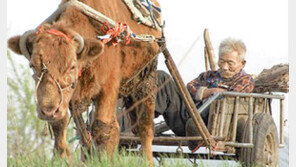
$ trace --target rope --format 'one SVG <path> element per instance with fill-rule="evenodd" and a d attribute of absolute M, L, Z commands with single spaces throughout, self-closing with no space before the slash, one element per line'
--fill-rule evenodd
<path fill-rule="evenodd" d="M 115 45 L 119 42 L 123 40 L 124 40 L 127 46 L 130 42 L 131 32 L 132 32 L 126 24 L 121 23 L 117 23 L 115 27 L 111 28 L 108 27 L 105 22 L 103 25 L 103 28 L 101 28 L 102 31 L 106 26 L 108 31 L 104 32 L 106 34 L 102 37 L 99 36 L 104 44 L 106 44 L 112 40 L 112 44 Z"/>
<path fill-rule="evenodd" d="M 202 143 L 198 144 L 198 145 L 194 150 L 193 148 L 192 153 L 194 153 L 203 145 L 203 141 Z"/>
<path fill-rule="evenodd" d="M 124 41 L 126 45 L 129 45 L 132 39 L 136 41 L 151 42 L 156 42 L 160 39 L 155 38 L 155 36 L 148 34 L 144 34 L 136 35 L 130 28 L 127 24 L 122 23 L 118 23 L 112 28 L 108 27 L 107 22 L 105 22 L 100 29 L 100 31 L 104 33 L 104 35 L 96 36 L 105 44 L 106 44 L 110 42 L 115 46 L 116 45 L 120 42 Z"/>
<path fill-rule="evenodd" d="M 61 88 L 61 87 L 58 81 L 49 73 L 48 72 L 48 70 L 47 66 L 43 63 L 42 64 L 42 68 L 41 72 L 42 70 L 40 77 L 39 77 L 35 75 L 33 76 L 37 77 L 38 81 L 35 89 L 35 100 L 36 104 L 38 104 L 37 91 L 40 85 L 41 81 L 42 81 L 45 74 L 45 73 L 48 73 L 58 86 L 60 95 L 61 95 L 61 98 L 58 108 L 60 107 L 63 101 L 63 94 L 62 92 L 67 89 L 74 86 L 73 85 L 73 84 L 71 84 L 65 87 L 66 88 Z M 76 80 L 74 84 L 77 82 L 77 80 Z"/>
<path fill-rule="evenodd" d="M 43 78 L 45 72 L 47 72 L 47 68 L 43 62 L 42 64 L 43 66 L 41 71 L 42 71 L 41 75 L 42 76 L 38 77 L 35 75 L 33 76 L 37 77 L 38 81 L 35 89 L 35 101 L 37 105 L 38 101 L 37 96 L 37 91 Z"/>
<path fill-rule="evenodd" d="M 72 138 L 68 140 L 68 142 L 69 144 L 75 141 L 76 140 L 80 140 L 80 136 L 78 135 L 77 135 Z"/>
<path fill-rule="evenodd" d="M 157 56 L 158 58 L 158 54 L 157 54 L 151 59 L 138 71 L 130 78 L 122 85 L 126 85 L 130 82 L 144 70 L 150 63 L 154 61 Z"/>

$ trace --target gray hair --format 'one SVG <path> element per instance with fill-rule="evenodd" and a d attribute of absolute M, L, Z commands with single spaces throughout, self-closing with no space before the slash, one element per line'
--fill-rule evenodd
<path fill-rule="evenodd" d="M 235 39 L 231 38 L 226 38 L 228 39 L 224 39 L 220 44 L 219 49 L 219 56 L 220 56 L 225 53 L 234 52 L 232 51 L 237 51 L 239 56 L 239 60 L 242 61 L 245 59 L 246 47 L 244 43 L 240 40 Z"/>

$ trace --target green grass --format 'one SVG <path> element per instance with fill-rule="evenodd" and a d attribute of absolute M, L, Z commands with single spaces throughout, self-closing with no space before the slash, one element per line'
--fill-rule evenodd
<path fill-rule="evenodd" d="M 144 166 L 146 166 L 147 161 L 146 161 L 142 158 L 138 156 L 133 155 L 130 153 L 123 152 L 122 154 L 116 153 L 114 156 L 113 161 L 109 160 L 105 154 L 102 155 L 99 162 L 99 158 L 97 156 L 89 157 L 87 161 L 83 163 L 80 159 L 80 151 L 75 151 L 77 152 L 72 153 L 70 159 L 70 160 L 64 158 L 45 156 L 41 156 L 35 153 L 34 153 L 30 155 L 19 155 L 14 158 L 8 157 L 8 166 L 15 167 L 20 167 L 18 166 L 25 167 L 41 167 L 39 166 L 55 167 L 79 166 L 94 167 L 94 166 L 99 167 L 114 167 L 118 166 L 123 167 Z"/>
<path fill-rule="evenodd" d="M 148 161 L 144 158 L 142 156 L 136 155 L 132 153 L 123 151 L 119 153 L 115 153 L 113 159 L 111 160 L 107 158 L 106 154 L 103 154 L 100 159 L 96 156 L 90 158 L 85 162 L 80 161 L 80 151 L 77 151 L 71 154 L 71 160 L 58 158 L 58 157 L 41 156 L 37 153 L 33 153 L 29 155 L 20 154 L 15 157 L 8 157 L 8 166 L 13 167 L 51 167 L 66 167 L 70 166 L 77 167 L 83 166 L 84 167 L 144 167 L 148 166 Z M 189 162 L 185 163 L 182 159 L 165 159 L 164 163 L 160 166 L 167 167 L 180 167 L 193 166 Z M 157 165 L 158 163 L 153 162 Z"/>

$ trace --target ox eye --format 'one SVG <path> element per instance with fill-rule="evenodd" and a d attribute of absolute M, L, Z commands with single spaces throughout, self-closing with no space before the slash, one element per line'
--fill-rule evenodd
<path fill-rule="evenodd" d="M 72 71 L 76 69 L 76 66 L 74 65 L 69 69 Z"/>

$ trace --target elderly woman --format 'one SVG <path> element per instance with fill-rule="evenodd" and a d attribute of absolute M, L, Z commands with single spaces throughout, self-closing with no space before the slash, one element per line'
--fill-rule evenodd
<path fill-rule="evenodd" d="M 219 50 L 219 59 L 218 64 L 219 68 L 218 71 L 209 71 L 201 73 L 199 76 L 187 84 L 187 88 L 198 108 L 206 99 L 215 93 L 224 91 L 247 92 L 247 93 L 252 92 L 254 86 L 254 82 L 252 77 L 246 73 L 243 69 L 246 63 L 245 58 L 246 48 L 243 42 L 235 39 L 227 38 L 220 43 Z M 185 105 L 178 91 L 174 82 L 168 74 L 162 71 L 158 71 L 158 86 L 162 85 L 167 80 L 171 79 L 171 81 L 167 84 L 158 92 L 155 115 L 157 116 L 162 114 L 167 124 L 174 133 L 179 136 L 197 136 L 199 133 L 188 113 L 186 110 Z M 200 113 L 204 121 L 207 124 L 209 113 L 209 108 Z M 197 145 L 198 143 L 190 142 L 189 147 L 192 151 Z"/>

